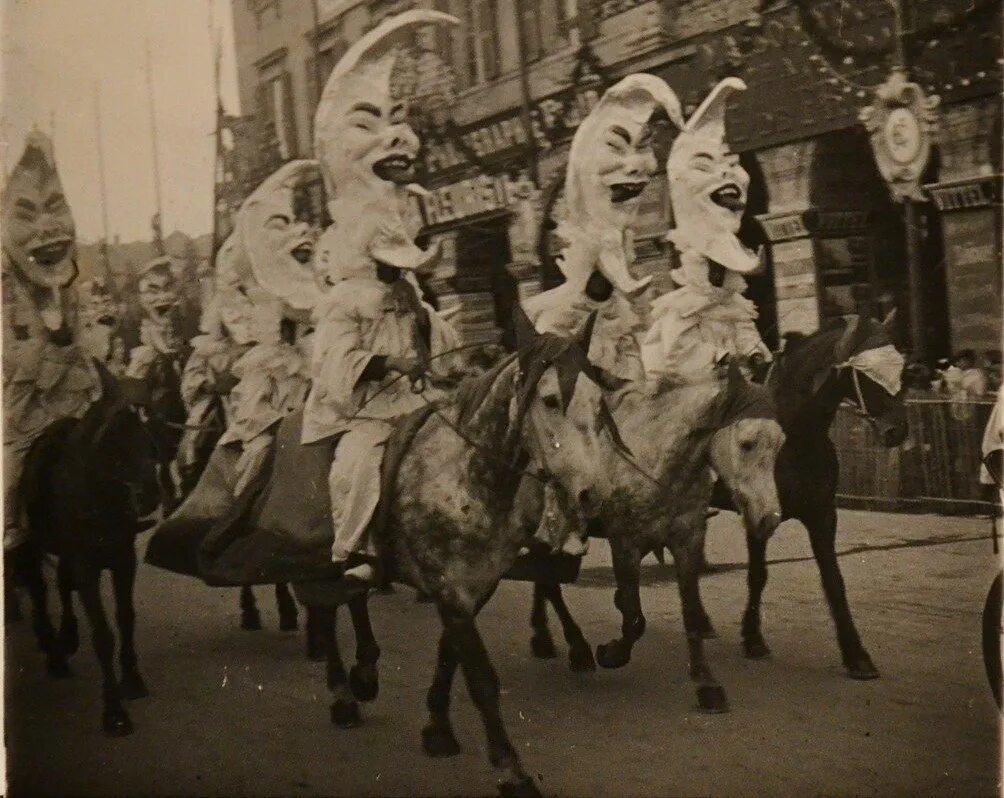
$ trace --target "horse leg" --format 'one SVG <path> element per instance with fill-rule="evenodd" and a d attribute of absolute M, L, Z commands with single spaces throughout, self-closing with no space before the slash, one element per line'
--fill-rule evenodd
<path fill-rule="evenodd" d="M 120 636 L 120 651 L 119 656 L 121 672 L 120 693 L 123 699 L 134 700 L 148 696 L 149 692 L 139 671 L 134 639 L 135 623 L 135 613 L 133 596 L 137 564 L 135 549 L 130 542 L 112 569 L 113 588 L 116 605 L 116 618 Z"/>
<path fill-rule="evenodd" d="M 768 579 L 766 556 L 767 540 L 753 535 L 747 530 L 746 537 L 748 553 L 748 600 L 741 624 L 741 633 L 744 656 L 753 659 L 766 659 L 771 653 L 762 635 L 760 610 L 762 594 Z"/>
<path fill-rule="evenodd" d="M 499 681 L 476 625 L 472 614 L 440 604 L 440 613 L 446 633 L 454 647 L 466 680 L 470 697 L 481 715 L 487 738 L 490 762 L 495 770 L 499 791 L 502 796 L 541 796 L 534 782 L 524 771 L 517 752 L 509 740 L 501 714 L 499 701 L 500 691 Z"/>
<path fill-rule="evenodd" d="M 639 551 L 622 546 L 611 540 L 611 549 L 617 587 L 615 591 L 614 602 L 622 617 L 622 636 L 607 643 L 598 645 L 596 652 L 596 660 L 603 668 L 619 668 L 629 663 L 634 643 L 645 633 L 645 619 L 642 613 L 639 588 L 641 555 Z"/>
<path fill-rule="evenodd" d="M 831 507 L 815 518 L 803 520 L 809 532 L 811 546 L 820 572 L 822 584 L 836 628 L 838 641 L 844 666 L 852 678 L 863 680 L 878 678 L 879 673 L 861 642 L 850 613 L 843 580 L 835 552 L 835 539 L 837 519 L 835 509 Z"/>
<path fill-rule="evenodd" d="M 91 564 L 75 562 L 74 574 L 77 587 L 92 633 L 92 642 L 101 667 L 103 680 L 103 700 L 104 704 L 102 722 L 104 732 L 111 736 L 125 736 L 133 731 L 132 723 L 121 702 L 119 685 L 116 677 L 113 660 L 114 656 L 114 637 L 106 616 L 100 593 L 100 568 Z"/>
<path fill-rule="evenodd" d="M 240 591 L 241 629 L 248 631 L 256 631 L 262 629 L 261 618 L 251 586 L 241 586 Z"/>
<path fill-rule="evenodd" d="M 306 626 L 306 642 L 307 658 L 312 661 L 327 661 L 327 636 L 323 625 L 327 622 L 323 612 L 316 607 L 306 606 L 307 617 Z"/>
<path fill-rule="evenodd" d="M 367 596 L 364 592 L 349 600 L 348 605 L 356 639 L 356 662 L 349 671 L 349 684 L 353 696 L 360 701 L 366 702 L 375 700 L 378 694 L 379 686 L 377 664 L 381 652 L 373 631 L 368 611 Z"/>
<path fill-rule="evenodd" d="M 73 675 L 52 624 L 48 609 L 48 593 L 42 569 L 42 558 L 39 553 L 29 550 L 29 546 L 22 546 L 10 556 L 9 563 L 12 572 L 17 570 L 28 593 L 32 605 L 33 629 L 40 650 L 46 655 L 48 675 L 53 678 L 66 678 Z"/>
<path fill-rule="evenodd" d="M 548 659 L 556 657 L 557 653 L 548 625 L 544 584 L 540 582 L 533 582 L 533 599 L 530 622 L 533 632 L 530 643 L 533 656 L 537 658 Z"/>
<path fill-rule="evenodd" d="M 279 617 L 279 627 L 280 631 L 295 631 L 298 627 L 298 614 L 295 602 L 286 583 L 275 583 L 275 592 Z"/>
<path fill-rule="evenodd" d="M 310 610 L 316 614 L 319 633 L 323 639 L 327 655 L 326 675 L 328 688 L 332 698 L 330 710 L 332 723 L 341 728 L 346 729 L 358 727 L 362 722 L 358 704 L 349 689 L 347 676 L 342 662 L 337 642 L 336 624 L 337 620 L 337 609 L 327 607 L 314 607 Z"/>
<path fill-rule="evenodd" d="M 74 613 L 73 598 L 73 579 L 72 568 L 67 558 L 61 558 L 57 567 L 57 584 L 60 597 L 62 614 L 58 640 L 61 651 L 68 658 L 77 652 L 79 645 L 79 629 L 77 620 Z"/>
<path fill-rule="evenodd" d="M 702 560 L 700 540 L 692 541 L 690 546 L 674 545 L 672 551 L 676 565 L 681 604 L 690 660 L 689 669 L 691 679 L 696 682 L 699 709 L 712 713 L 723 713 L 729 710 L 728 701 L 724 690 L 714 677 L 705 659 L 704 652 L 704 628 L 705 614 L 701 603 L 699 591 L 699 577 Z"/>
<path fill-rule="evenodd" d="M 568 656 L 570 669 L 574 672 L 595 671 L 596 663 L 590 646 L 565 603 L 561 586 L 559 582 L 552 582 L 543 586 L 547 600 L 552 604 L 562 626 L 563 633 L 569 648 Z"/>
<path fill-rule="evenodd" d="M 444 629 L 439 642 L 436 668 L 432 684 L 427 693 L 427 706 L 429 713 L 429 721 L 422 731 L 422 743 L 424 752 L 431 757 L 448 757 L 458 754 L 461 749 L 455 737 L 449 715 L 449 711 L 452 683 L 459 660 L 455 649 L 450 641 L 448 633 Z"/>
<path fill-rule="evenodd" d="M 9 571 L 7 577 L 3 580 L 4 602 L 4 623 L 7 625 L 20 622 L 23 618 L 16 590 Z"/>

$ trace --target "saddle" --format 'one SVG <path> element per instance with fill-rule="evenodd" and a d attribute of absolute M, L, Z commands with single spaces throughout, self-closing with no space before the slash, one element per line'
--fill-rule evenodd
<path fill-rule="evenodd" d="M 211 586 L 228 586 L 338 580 L 342 567 L 330 561 L 333 534 L 327 476 L 337 443 L 336 438 L 301 445 L 302 410 L 280 421 L 265 467 L 240 496 L 234 498 L 235 468 L 239 453 L 236 447 L 226 446 L 216 448 L 196 488 L 181 506 L 155 530 L 146 554 L 147 563 L 179 573 L 200 577 Z M 400 418 L 386 446 L 382 469 L 381 499 L 370 532 L 382 541 L 400 466 L 417 432 L 436 408 L 428 405 Z"/>

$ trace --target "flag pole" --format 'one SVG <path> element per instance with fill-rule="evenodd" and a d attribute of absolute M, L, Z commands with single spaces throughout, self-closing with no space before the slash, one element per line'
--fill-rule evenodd
<path fill-rule="evenodd" d="M 118 293 L 111 268 L 108 248 L 109 228 L 104 158 L 103 149 L 101 109 L 100 103 L 99 84 L 95 80 L 94 89 L 95 125 L 99 178 L 99 190 L 101 210 L 103 235 L 100 250 L 108 290 L 117 301 Z"/>
<path fill-rule="evenodd" d="M 163 223 L 161 193 L 161 181 L 160 177 L 155 104 L 150 56 L 149 40 L 148 37 L 145 41 L 145 59 L 149 104 L 150 126 L 151 141 L 152 145 L 156 216 L 157 224 L 155 228 L 155 245 L 160 255 L 164 254 L 162 237 L 156 232 L 163 230 Z"/>

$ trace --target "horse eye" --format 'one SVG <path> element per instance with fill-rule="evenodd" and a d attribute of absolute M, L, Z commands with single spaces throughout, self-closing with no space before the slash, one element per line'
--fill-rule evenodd
<path fill-rule="evenodd" d="M 557 396 L 552 394 L 541 397 L 546 408 L 553 410 L 556 410 L 560 408 L 560 403 Z"/>
<path fill-rule="evenodd" d="M 750 440 L 745 440 L 740 443 L 740 447 L 742 451 L 747 452 L 751 452 L 754 448 L 754 441 Z"/>

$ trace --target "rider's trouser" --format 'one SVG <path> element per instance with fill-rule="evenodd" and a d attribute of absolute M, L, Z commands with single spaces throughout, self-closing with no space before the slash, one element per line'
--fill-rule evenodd
<path fill-rule="evenodd" d="M 385 446 L 393 428 L 389 423 L 377 420 L 359 421 L 339 439 L 329 474 L 329 486 L 334 534 L 331 559 L 335 562 L 345 562 L 353 553 L 375 557 L 378 553 L 368 533 L 368 527 L 379 500 L 381 488 L 381 467 Z"/>
<path fill-rule="evenodd" d="M 4 495 L 3 507 L 4 519 L 4 551 L 10 551 L 25 541 L 27 533 L 21 518 L 20 485 L 26 457 L 34 441 L 30 437 L 4 441 L 3 452 L 3 473 Z"/>

